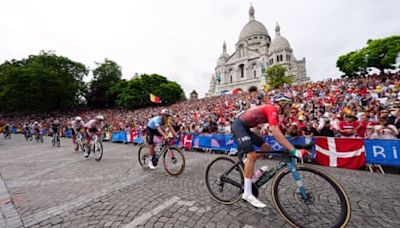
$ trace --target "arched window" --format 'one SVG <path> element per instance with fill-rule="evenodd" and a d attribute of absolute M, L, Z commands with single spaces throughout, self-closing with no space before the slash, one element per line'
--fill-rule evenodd
<path fill-rule="evenodd" d="M 244 64 L 240 64 L 242 65 L 239 65 L 239 69 L 240 77 L 243 78 L 244 78 L 245 74 L 244 76 Z"/>
<path fill-rule="evenodd" d="M 279 55 L 277 55 L 277 62 L 281 61 L 279 59 Z"/>
<path fill-rule="evenodd" d="M 254 78 L 254 79 L 257 78 L 257 74 L 255 69 L 253 72 Z"/>
<path fill-rule="evenodd" d="M 233 76 L 232 75 L 228 76 L 230 77 L 230 83 L 234 82 L 233 81 Z"/>

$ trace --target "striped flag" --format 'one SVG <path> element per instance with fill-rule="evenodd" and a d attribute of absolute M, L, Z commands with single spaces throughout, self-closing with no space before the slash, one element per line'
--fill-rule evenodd
<path fill-rule="evenodd" d="M 154 103 L 161 103 L 161 101 L 159 97 L 154 95 L 151 93 L 150 94 L 150 101 Z"/>

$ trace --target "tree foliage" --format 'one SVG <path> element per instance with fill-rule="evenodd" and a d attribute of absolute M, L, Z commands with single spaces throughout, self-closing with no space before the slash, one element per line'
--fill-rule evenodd
<path fill-rule="evenodd" d="M 353 51 L 343 55 L 338 58 L 336 65 L 346 76 L 354 77 L 367 74 L 368 69 L 377 68 L 382 74 L 387 69 L 394 69 L 395 67 L 396 59 L 400 52 L 400 36 L 392 36 L 387 38 L 372 40 L 368 40 L 367 46 L 359 50 Z"/>
<path fill-rule="evenodd" d="M 88 98 L 88 106 L 98 108 L 112 107 L 115 106 L 116 94 L 109 91 L 114 85 L 118 84 L 121 79 L 122 75 L 121 69 L 119 65 L 115 62 L 111 60 L 105 59 L 104 63 L 96 63 L 97 67 L 92 71 L 94 79 L 90 82 Z"/>
<path fill-rule="evenodd" d="M 38 55 L 30 55 L 27 59 L 6 61 L 0 65 L 0 102 L 1 112 L 26 111 L 47 111 L 73 108 L 80 105 L 87 91 L 82 78 L 87 75 L 88 71 L 84 65 L 62 56 L 58 56 L 51 52 L 42 52 Z"/>
<path fill-rule="evenodd" d="M 292 75 L 286 75 L 286 68 L 283 66 L 279 64 L 268 68 L 267 71 L 267 80 L 269 85 L 273 88 L 277 88 L 282 86 L 285 84 L 290 85 L 292 84 L 294 80 L 294 76 Z"/>
<path fill-rule="evenodd" d="M 184 93 L 180 85 L 175 82 L 169 81 L 164 77 L 156 74 L 146 75 L 148 74 L 144 74 L 139 77 L 132 79 L 128 81 L 121 81 L 115 85 L 110 89 L 111 93 L 116 94 L 117 98 L 116 102 L 118 106 L 126 108 L 138 108 L 150 106 L 155 104 L 151 103 L 149 99 L 150 92 L 151 93 L 160 97 L 162 101 L 162 104 L 172 104 L 178 101 L 185 99 Z"/>

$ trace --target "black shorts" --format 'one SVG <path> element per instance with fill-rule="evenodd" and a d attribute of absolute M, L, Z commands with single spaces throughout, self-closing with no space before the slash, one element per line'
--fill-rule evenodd
<path fill-rule="evenodd" d="M 148 144 L 150 145 L 154 144 L 154 135 L 158 136 L 162 136 L 157 129 L 153 129 L 148 127 L 146 129 L 146 139 Z"/>
<path fill-rule="evenodd" d="M 98 131 L 98 129 L 96 128 L 90 128 L 88 129 L 90 133 L 97 133 Z"/>
<path fill-rule="evenodd" d="M 233 134 L 234 137 L 238 144 L 238 154 L 253 152 L 254 150 L 253 145 L 260 147 L 265 143 L 264 139 L 260 136 L 251 131 L 239 118 L 236 118 L 233 122 L 231 127 Z"/>
<path fill-rule="evenodd" d="M 76 132 L 74 128 L 70 129 L 72 130 L 72 136 L 74 136 L 82 129 L 80 128 L 75 129 L 77 130 Z"/>

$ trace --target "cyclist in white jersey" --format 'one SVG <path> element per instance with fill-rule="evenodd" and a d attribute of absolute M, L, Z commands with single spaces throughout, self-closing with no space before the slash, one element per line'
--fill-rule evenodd
<path fill-rule="evenodd" d="M 85 125 L 80 116 L 78 116 L 74 119 L 76 120 L 71 121 L 72 133 L 72 138 L 73 142 L 76 146 L 75 145 L 75 150 L 76 152 L 79 148 L 77 147 L 79 147 L 76 141 L 76 137 L 77 135 L 81 130 L 84 126 Z"/>
<path fill-rule="evenodd" d="M 84 125 L 85 127 L 86 136 L 87 144 L 86 143 L 87 149 L 84 155 L 86 157 L 88 157 L 90 152 L 90 148 L 91 134 L 95 134 L 102 131 L 104 124 L 103 125 L 104 117 L 101 115 L 97 115 L 96 118 L 89 121 Z"/>

